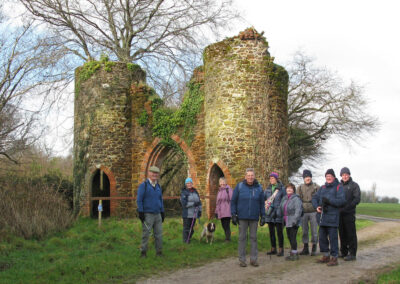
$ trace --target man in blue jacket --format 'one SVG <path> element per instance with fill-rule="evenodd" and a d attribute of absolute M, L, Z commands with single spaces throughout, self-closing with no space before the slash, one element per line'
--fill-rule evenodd
<path fill-rule="evenodd" d="M 149 237 L 151 233 L 151 230 L 153 230 L 155 240 L 156 256 L 162 256 L 162 224 L 165 216 L 162 195 L 162 191 L 158 181 L 160 170 L 154 166 L 150 166 L 148 173 L 148 178 L 142 183 L 139 186 L 137 197 L 137 204 L 139 217 L 142 223 L 141 257 L 146 257 Z"/>
<path fill-rule="evenodd" d="M 316 262 L 320 263 L 325 263 L 329 266 L 334 266 L 338 265 L 338 239 L 339 213 L 340 208 L 344 205 L 346 201 L 343 188 L 336 177 L 333 169 L 328 169 L 325 174 L 326 182 L 312 197 L 312 204 L 318 213 L 316 217 L 320 219 L 319 240 L 320 250 L 323 255 L 323 257 Z"/>
<path fill-rule="evenodd" d="M 258 254 L 257 243 L 257 232 L 258 222 L 260 219 L 260 227 L 265 224 L 264 216 L 265 218 L 264 195 L 262 187 L 255 178 L 255 173 L 253 168 L 247 168 L 245 175 L 245 180 L 239 183 L 234 189 L 231 204 L 232 223 L 236 226 L 239 222 L 239 242 L 238 247 L 239 261 L 240 267 L 246 267 L 246 249 L 247 233 L 249 229 L 249 237 L 251 245 L 250 260 L 250 264 L 253 266 L 259 266 L 257 259 Z"/>

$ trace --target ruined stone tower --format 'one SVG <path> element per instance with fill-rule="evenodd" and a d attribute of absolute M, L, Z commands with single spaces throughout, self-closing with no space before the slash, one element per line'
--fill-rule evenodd
<path fill-rule="evenodd" d="M 206 205 L 208 217 L 214 214 L 215 200 L 218 189 L 218 179 L 223 176 L 232 187 L 243 179 L 245 169 L 249 167 L 255 168 L 257 178 L 265 188 L 268 184 L 268 175 L 270 171 L 277 171 L 283 181 L 287 182 L 288 154 L 287 95 L 288 77 L 287 72 L 281 67 L 273 63 L 273 59 L 269 54 L 267 41 L 253 29 L 248 29 L 237 36 L 209 46 L 204 51 L 204 66 L 196 69 L 190 84 L 197 92 L 191 93 L 191 86 L 184 98 L 200 96 L 201 106 L 196 116 L 196 125 L 192 126 L 193 135 L 188 138 L 185 121 L 167 137 L 158 137 L 154 135 L 155 115 L 158 111 L 154 91 L 145 84 L 145 74 L 139 67 L 120 63 L 102 62 L 95 68 L 86 67 L 77 70 L 76 79 L 74 161 L 75 195 L 75 203 L 80 205 L 80 211 L 86 215 L 96 215 L 97 199 L 102 196 L 109 202 L 108 213 L 112 215 L 133 215 L 135 211 L 135 197 L 138 186 L 146 176 L 146 171 L 150 165 L 156 165 L 163 169 L 165 163 L 177 149 L 185 156 L 187 174 L 193 178 L 195 187 L 199 190 Z M 174 148 L 163 142 L 167 138 L 175 143 Z M 167 190 L 163 195 L 173 197 Z"/>
<path fill-rule="evenodd" d="M 243 179 L 245 168 L 255 168 L 257 178 L 265 188 L 268 183 L 268 175 L 270 171 L 278 171 L 285 181 L 287 178 L 287 73 L 282 67 L 275 65 L 268 52 L 268 43 L 254 29 L 250 29 L 237 36 L 209 46 L 205 50 L 204 54 L 205 92 L 205 99 L 204 103 L 205 119 L 206 164 L 215 166 L 211 170 L 209 177 L 221 175 L 233 177 L 231 183 L 235 184 Z M 215 193 L 215 180 L 208 182 L 210 196 Z M 224 170 L 219 165 L 223 165 Z"/>

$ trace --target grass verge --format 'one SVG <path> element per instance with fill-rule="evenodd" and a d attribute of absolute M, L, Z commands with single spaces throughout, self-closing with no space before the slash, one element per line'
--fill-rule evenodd
<path fill-rule="evenodd" d="M 357 207 L 357 213 L 367 215 L 379 217 L 390 218 L 400 219 L 400 204 L 386 203 L 360 203 Z"/>
<path fill-rule="evenodd" d="M 139 251 L 141 236 L 141 225 L 138 220 L 130 219 L 117 219 L 111 218 L 103 220 L 103 226 L 99 228 L 96 220 L 81 217 L 71 228 L 64 232 L 55 234 L 43 240 L 26 240 L 5 233 L 1 233 L 0 252 L 0 283 L 133 283 L 143 277 L 148 277 L 182 268 L 197 266 L 216 260 L 237 255 L 237 246 L 238 228 L 232 225 L 232 242 L 225 244 L 222 228 L 219 221 L 215 221 L 217 225 L 217 230 L 215 236 L 215 242 L 211 245 L 199 241 L 201 226 L 196 223 L 194 239 L 190 245 L 182 243 L 182 223 L 180 218 L 167 218 L 163 226 L 163 257 L 155 257 L 155 253 L 153 240 L 150 241 L 148 255 L 146 259 L 139 258 Z M 258 234 L 259 251 L 264 252 L 270 249 L 268 226 L 259 227 Z M 361 228 L 373 223 L 366 220 L 357 220 L 357 228 Z M 301 244 L 301 229 L 298 235 L 299 247 Z M 285 232 L 285 247 L 289 246 Z"/>

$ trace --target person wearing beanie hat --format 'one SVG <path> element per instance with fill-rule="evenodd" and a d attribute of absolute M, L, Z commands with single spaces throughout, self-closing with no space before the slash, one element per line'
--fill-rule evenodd
<path fill-rule="evenodd" d="M 333 169 L 328 169 L 325 174 L 325 178 L 327 175 L 331 175 L 335 178 L 336 178 L 335 173 Z"/>
<path fill-rule="evenodd" d="M 304 183 L 297 187 L 297 192 L 300 197 L 302 201 L 304 214 L 302 218 L 302 230 L 303 232 L 302 239 L 304 246 L 302 252 L 300 252 L 300 255 L 309 255 L 309 224 L 311 231 L 311 245 L 312 243 L 311 255 L 314 256 L 317 250 L 318 236 L 318 226 L 316 217 L 317 213 L 312 205 L 312 196 L 316 193 L 320 186 L 312 181 L 312 174 L 310 170 L 306 169 L 303 172 L 303 177 Z"/>
<path fill-rule="evenodd" d="M 335 177 L 335 173 L 332 169 L 328 169 L 325 175 L 326 183 L 318 189 L 318 191 L 312 196 L 312 206 L 316 209 L 320 227 L 319 230 L 319 238 L 320 252 L 323 253 L 323 257 L 316 262 L 320 263 L 325 263 L 329 266 L 334 266 L 338 265 L 338 237 L 339 215 L 340 214 L 339 209 L 344 205 L 346 201 L 343 187 Z"/>
<path fill-rule="evenodd" d="M 137 197 L 137 205 L 139 218 L 142 223 L 141 257 L 146 257 L 147 255 L 148 242 L 152 229 L 154 234 L 156 253 L 157 257 L 162 255 L 162 224 L 165 217 L 161 186 L 159 185 L 158 180 L 160 171 L 158 167 L 154 166 L 150 166 L 147 174 L 148 178 L 144 182 L 139 185 Z"/>
<path fill-rule="evenodd" d="M 279 179 L 279 175 L 275 172 L 270 172 L 269 178 L 270 184 L 264 191 L 266 203 L 268 203 L 268 200 L 273 200 L 266 213 L 265 221 L 268 225 L 271 245 L 271 250 L 266 254 L 271 255 L 275 254 L 278 256 L 283 256 L 284 254 L 283 245 L 284 241 L 283 230 L 283 219 L 280 208 L 280 204 L 282 199 L 286 194 L 285 187 Z M 276 244 L 276 240 L 275 231 L 276 229 L 278 240 L 279 250 L 277 253 Z"/>
<path fill-rule="evenodd" d="M 308 177 L 312 178 L 312 174 L 310 170 L 306 169 L 303 171 L 303 179 L 307 177 Z"/>
<path fill-rule="evenodd" d="M 189 177 L 185 179 L 185 185 L 181 192 L 180 200 L 182 207 L 183 229 L 182 235 L 184 243 L 190 243 L 191 238 L 194 233 L 194 228 L 196 221 L 196 219 L 201 217 L 202 211 L 202 204 L 197 189 L 193 187 L 193 179 Z"/>
<path fill-rule="evenodd" d="M 344 207 L 340 209 L 339 227 L 340 247 L 341 257 L 343 257 L 345 261 L 352 261 L 356 260 L 357 244 L 357 238 L 355 222 L 356 220 L 355 213 L 356 215 L 356 207 L 360 202 L 361 193 L 359 185 L 351 179 L 349 168 L 345 167 L 341 169 L 340 174 L 342 179 L 340 184 L 343 186 L 346 200 Z"/>

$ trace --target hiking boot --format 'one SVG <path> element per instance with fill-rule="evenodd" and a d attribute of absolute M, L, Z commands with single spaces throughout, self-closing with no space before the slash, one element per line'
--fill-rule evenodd
<path fill-rule="evenodd" d="M 273 255 L 277 254 L 276 248 L 271 248 L 271 249 L 268 253 L 267 251 L 267 255 Z"/>
<path fill-rule="evenodd" d="M 142 258 L 146 258 L 147 256 L 146 251 L 141 251 L 140 257 Z"/>
<path fill-rule="evenodd" d="M 283 248 L 279 248 L 279 252 L 278 252 L 277 256 L 284 256 L 284 252 Z"/>
<path fill-rule="evenodd" d="M 309 255 L 309 247 L 307 242 L 305 245 L 304 243 L 304 247 L 302 251 L 301 253 L 300 251 L 300 255 Z"/>
<path fill-rule="evenodd" d="M 330 261 L 330 257 L 328 256 L 322 256 L 322 258 L 317 260 L 316 262 L 319 263 L 328 263 Z"/>
<path fill-rule="evenodd" d="M 259 264 L 256 260 L 254 261 L 250 261 L 250 265 L 255 266 L 253 267 L 258 267 L 259 265 Z"/>
<path fill-rule="evenodd" d="M 315 256 L 316 254 L 317 249 L 317 245 L 315 244 L 313 244 L 312 247 L 311 256 Z"/>
<path fill-rule="evenodd" d="M 239 262 L 240 267 L 247 267 L 247 266 L 246 262 L 242 261 Z"/>
<path fill-rule="evenodd" d="M 163 256 L 162 251 L 157 251 L 156 254 L 156 256 L 160 257 Z"/>
<path fill-rule="evenodd" d="M 294 261 L 299 260 L 299 255 L 298 253 L 294 253 L 290 252 L 290 255 L 286 257 L 285 256 L 285 260 L 290 261 Z"/>
<path fill-rule="evenodd" d="M 329 263 L 328 261 L 327 266 L 337 266 L 338 264 L 338 262 L 337 257 L 331 257 Z"/>
<path fill-rule="evenodd" d="M 344 260 L 347 261 L 355 261 L 356 260 L 356 256 L 354 255 L 347 255 L 345 258 L 344 256 Z"/>

